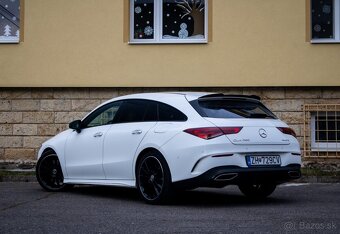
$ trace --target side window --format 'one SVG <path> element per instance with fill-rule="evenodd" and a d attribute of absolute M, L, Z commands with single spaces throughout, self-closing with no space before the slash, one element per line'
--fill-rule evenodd
<path fill-rule="evenodd" d="M 112 124 L 115 116 L 122 102 L 120 101 L 116 102 L 114 102 L 106 105 L 100 108 L 93 113 L 89 116 L 83 121 L 83 127 L 86 128 L 99 126 L 103 125 Z"/>
<path fill-rule="evenodd" d="M 170 106 L 165 104 L 159 103 L 158 105 L 159 117 L 159 121 L 186 121 L 187 119 L 187 117 L 181 112 L 173 107 Z"/>
<path fill-rule="evenodd" d="M 153 121 L 157 121 L 157 105 L 155 102 L 144 100 L 126 100 L 122 105 L 116 119 L 115 118 L 115 123 L 119 123 L 138 122 Z"/>

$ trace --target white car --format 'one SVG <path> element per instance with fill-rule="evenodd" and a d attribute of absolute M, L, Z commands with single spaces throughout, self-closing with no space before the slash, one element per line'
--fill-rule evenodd
<path fill-rule="evenodd" d="M 143 199 L 148 203 L 157 204 L 168 200 L 176 189 L 191 189 L 199 187 L 223 187 L 227 185 L 238 185 L 241 191 L 247 196 L 255 198 L 263 198 L 268 196 L 275 190 L 276 185 L 300 177 L 301 156 L 300 147 L 293 130 L 280 120 L 262 104 L 258 96 L 227 95 L 212 93 L 152 93 L 135 94 L 114 98 L 97 107 L 84 118 L 70 123 L 70 129 L 63 132 L 43 143 L 38 155 L 38 161 L 36 169 L 37 178 L 41 186 L 48 191 L 61 191 L 74 184 L 108 185 L 117 186 L 136 187 Z"/>

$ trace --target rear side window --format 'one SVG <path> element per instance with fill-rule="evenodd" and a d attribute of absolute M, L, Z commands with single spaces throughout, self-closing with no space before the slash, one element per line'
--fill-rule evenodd
<path fill-rule="evenodd" d="M 116 118 L 115 118 L 114 122 L 117 123 L 140 122 L 151 121 L 157 121 L 157 104 L 153 102 L 149 101 L 139 100 L 127 100 L 122 104 Z"/>
<path fill-rule="evenodd" d="M 232 99 L 205 99 L 201 100 L 196 100 L 190 103 L 202 117 L 219 118 L 267 118 L 276 119 L 277 117 L 261 103 L 257 101 L 248 100 Z"/>
<path fill-rule="evenodd" d="M 165 104 L 159 103 L 158 104 L 158 109 L 159 117 L 159 121 L 186 121 L 187 119 L 186 115 L 185 115 L 181 112 L 173 107 L 170 106 Z"/>

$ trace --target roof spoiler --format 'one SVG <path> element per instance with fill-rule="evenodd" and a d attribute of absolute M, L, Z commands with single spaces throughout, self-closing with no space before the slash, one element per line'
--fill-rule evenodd
<path fill-rule="evenodd" d="M 222 93 L 217 93 L 215 94 L 211 94 L 200 97 L 199 99 L 203 99 L 218 98 L 232 98 L 249 99 L 254 99 L 260 101 L 261 99 L 262 98 L 256 95 L 226 95 Z"/>

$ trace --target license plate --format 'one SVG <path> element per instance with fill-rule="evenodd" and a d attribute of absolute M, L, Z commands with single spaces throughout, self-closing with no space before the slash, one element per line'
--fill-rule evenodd
<path fill-rule="evenodd" d="M 277 166 L 281 165 L 281 160 L 280 156 L 246 156 L 247 165 L 250 166 Z"/>

